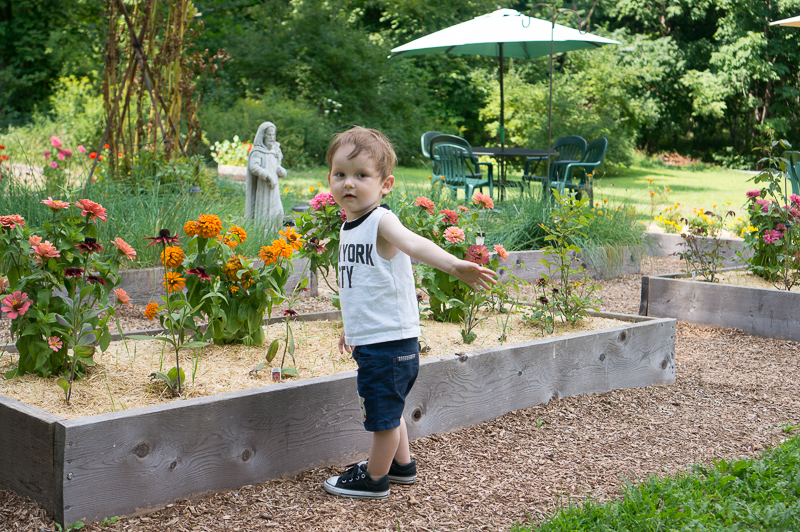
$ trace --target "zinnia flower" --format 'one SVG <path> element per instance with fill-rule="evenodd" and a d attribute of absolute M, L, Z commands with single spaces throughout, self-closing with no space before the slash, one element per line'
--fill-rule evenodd
<path fill-rule="evenodd" d="M 465 206 L 461 205 L 460 204 L 457 208 L 457 211 L 462 212 L 468 212 L 469 210 L 469 208 Z"/>
<path fill-rule="evenodd" d="M 148 245 L 148 247 L 157 243 L 168 244 L 174 244 L 179 242 L 179 235 L 170 236 L 170 229 L 161 229 L 158 236 L 154 237 L 145 237 L 143 238 L 149 240 L 153 241 Z"/>
<path fill-rule="evenodd" d="M 118 237 L 111 242 L 117 247 L 117 248 L 120 253 L 132 261 L 135 259 L 137 253 L 132 246 L 119 237 Z"/>
<path fill-rule="evenodd" d="M 196 222 L 192 220 L 185 223 L 183 227 L 183 231 L 186 236 L 190 238 L 197 235 Z"/>
<path fill-rule="evenodd" d="M 206 238 L 215 238 L 221 232 L 222 226 L 220 219 L 215 215 L 202 214 L 198 218 L 196 224 L 196 230 L 199 237 Z"/>
<path fill-rule="evenodd" d="M 82 268 L 76 267 L 69 267 L 65 269 L 64 274 L 63 274 L 65 278 L 70 277 L 78 277 L 83 275 L 84 271 Z"/>
<path fill-rule="evenodd" d="M 44 150 L 42 153 L 45 158 L 49 159 L 51 155 L 51 152 L 48 150 Z"/>
<path fill-rule="evenodd" d="M 202 280 L 210 280 L 210 275 L 207 274 L 205 268 L 202 266 L 197 266 L 197 268 L 188 270 L 185 273 L 188 275 L 195 275 Z"/>
<path fill-rule="evenodd" d="M 32 247 L 38 246 L 42 241 L 42 237 L 40 237 L 36 235 L 31 235 L 29 238 L 29 243 L 30 243 Z"/>
<path fill-rule="evenodd" d="M 229 280 L 235 281 L 239 280 L 238 272 L 244 268 L 241 262 L 242 256 L 237 254 L 230 257 L 226 264 L 225 263 L 224 272 L 226 276 Z"/>
<path fill-rule="evenodd" d="M 91 152 L 89 155 L 90 159 L 95 159 L 97 157 L 97 153 L 95 152 Z"/>
<path fill-rule="evenodd" d="M 62 348 L 62 343 L 58 336 L 51 336 L 48 340 L 48 346 L 49 346 L 51 350 L 56 351 L 56 352 Z"/>
<path fill-rule="evenodd" d="M 419 207 L 425 210 L 430 214 L 434 214 L 435 205 L 433 201 L 425 197 L 419 196 L 414 200 L 414 205 Z"/>
<path fill-rule="evenodd" d="M 47 199 L 40 202 L 45 205 L 54 211 L 57 211 L 69 207 L 69 203 L 59 200 L 54 200 L 50 197 Z"/>
<path fill-rule="evenodd" d="M 62 161 L 66 158 L 66 154 L 62 151 L 59 151 L 58 155 L 57 153 L 57 158 Z M 55 162 L 51 162 L 51 167 L 55 168 L 58 165 L 54 166 L 52 165 L 56 163 Z"/>
<path fill-rule="evenodd" d="M 169 294 L 176 291 L 182 291 L 185 287 L 185 278 L 181 277 L 178 272 L 166 272 L 164 279 L 162 282 L 162 284 Z"/>
<path fill-rule="evenodd" d="M 86 276 L 86 282 L 90 284 L 100 284 L 104 286 L 106 285 L 106 279 L 103 278 L 98 275 L 94 274 Z"/>
<path fill-rule="evenodd" d="M 472 200 L 475 204 L 484 209 L 494 209 L 494 203 L 491 197 L 487 195 L 483 194 L 477 191 L 473 196 Z"/>
<path fill-rule="evenodd" d="M 288 227 L 278 233 L 285 238 L 286 242 L 295 250 L 300 250 L 304 241 L 301 237 L 301 235 L 297 233 L 293 227 Z"/>
<path fill-rule="evenodd" d="M 485 246 L 481 245 L 472 245 L 467 248 L 465 255 L 465 259 L 471 262 L 478 264 L 484 265 L 488 264 L 489 259 L 489 255 L 488 250 Z"/>
<path fill-rule="evenodd" d="M 32 301 L 27 299 L 28 295 L 20 291 L 16 291 L 6 297 L 2 302 L 2 307 L 0 307 L 0 311 L 5 312 L 9 319 L 14 319 L 25 314 L 32 304 Z"/>
<path fill-rule="evenodd" d="M 33 248 L 33 250 L 38 256 L 39 260 L 43 260 L 49 258 L 53 258 L 60 257 L 60 253 L 51 242 L 47 241 L 43 241 Z"/>
<path fill-rule="evenodd" d="M 161 261 L 165 267 L 174 269 L 182 265 L 184 258 L 185 258 L 183 250 L 179 247 L 175 246 L 167 246 L 161 254 Z"/>
<path fill-rule="evenodd" d="M 342 222 L 346 222 L 347 220 L 347 218 L 346 213 L 344 209 L 341 209 L 340 214 L 340 219 Z"/>
<path fill-rule="evenodd" d="M 156 317 L 160 308 L 158 304 L 154 302 L 150 302 L 145 309 L 144 315 L 146 319 L 152 320 Z"/>
<path fill-rule="evenodd" d="M 277 260 L 279 253 L 273 246 L 263 246 L 260 250 L 258 254 L 259 258 L 263 260 L 265 265 L 271 264 Z"/>
<path fill-rule="evenodd" d="M 49 166 L 53 169 L 59 168 L 58 167 L 58 163 L 54 161 L 51 161 L 49 164 Z"/>
<path fill-rule="evenodd" d="M 463 230 L 455 226 L 451 226 L 445 229 L 444 234 L 445 239 L 452 243 L 464 242 L 465 238 L 465 234 Z"/>
<path fill-rule="evenodd" d="M 754 199 L 760 197 L 762 191 L 758 190 L 752 190 L 746 192 L 746 196 L 751 199 Z"/>
<path fill-rule="evenodd" d="M 84 146 L 80 145 L 78 145 L 77 148 L 78 151 L 83 154 L 86 153 L 86 149 Z"/>
<path fill-rule="evenodd" d="M 289 259 L 291 258 L 294 251 L 294 247 L 287 242 L 281 239 L 273 241 L 272 245 L 275 250 L 277 255 Z"/>
<path fill-rule="evenodd" d="M 104 248 L 98 243 L 97 243 L 95 238 L 90 237 L 86 237 L 83 243 L 76 244 L 75 247 L 82 253 L 89 253 L 98 251 L 102 251 Z"/>
<path fill-rule="evenodd" d="M 318 193 L 314 198 L 309 201 L 309 204 L 315 211 L 324 209 L 328 205 L 336 205 L 335 201 L 331 193 Z"/>
<path fill-rule="evenodd" d="M 60 139 L 56 136 L 51 136 L 50 140 L 53 147 L 58 148 L 62 146 L 62 143 Z"/>
<path fill-rule="evenodd" d="M 0 216 L 0 225 L 7 229 L 12 230 L 18 226 L 25 226 L 25 221 L 23 217 L 15 214 L 16 215 L 10 215 Z"/>
<path fill-rule="evenodd" d="M 91 200 L 85 199 L 81 199 L 77 201 L 76 206 L 82 208 L 81 215 L 87 218 L 87 221 L 91 221 L 98 217 L 101 221 L 106 221 L 107 213 L 106 209 L 99 204 Z"/>
<path fill-rule="evenodd" d="M 237 238 L 239 243 L 244 243 L 247 239 L 247 235 L 246 231 L 242 228 L 235 225 L 230 227 L 229 233 L 233 235 Z"/>
<path fill-rule="evenodd" d="M 442 214 L 444 214 L 444 220 L 447 224 L 452 225 L 457 225 L 459 217 L 456 212 L 449 209 L 444 209 L 439 211 Z"/>
<path fill-rule="evenodd" d="M 119 304 L 130 306 L 132 306 L 131 299 L 123 288 L 115 288 L 114 291 L 116 297 Z"/>
<path fill-rule="evenodd" d="M 502 245 L 499 244 L 494 246 L 494 249 L 503 261 L 507 260 L 509 256 L 509 254 Z"/>

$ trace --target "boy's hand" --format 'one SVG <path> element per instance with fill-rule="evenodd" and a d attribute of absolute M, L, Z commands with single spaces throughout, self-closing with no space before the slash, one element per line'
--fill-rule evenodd
<path fill-rule="evenodd" d="M 340 354 L 342 354 L 346 351 L 348 353 L 352 353 L 352 346 L 347 345 L 345 342 L 345 336 L 344 331 L 342 331 L 338 344 L 338 346 Z"/>
<path fill-rule="evenodd" d="M 490 269 L 479 265 L 475 263 L 463 260 L 459 260 L 455 264 L 451 273 L 469 285 L 475 290 L 482 289 L 490 289 L 492 285 L 497 284 L 496 278 L 497 273 Z"/>

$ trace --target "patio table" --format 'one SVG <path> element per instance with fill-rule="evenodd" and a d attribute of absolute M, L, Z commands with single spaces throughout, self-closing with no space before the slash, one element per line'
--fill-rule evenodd
<path fill-rule="evenodd" d="M 511 157 L 523 157 L 527 159 L 535 159 L 538 165 L 542 160 L 546 160 L 550 157 L 558 155 L 558 151 L 550 151 L 546 149 L 538 149 L 515 147 L 472 147 L 473 154 L 477 156 L 488 156 L 498 158 L 500 165 L 499 179 L 500 199 L 504 199 L 505 190 L 508 185 L 506 178 L 506 165 L 504 159 Z"/>

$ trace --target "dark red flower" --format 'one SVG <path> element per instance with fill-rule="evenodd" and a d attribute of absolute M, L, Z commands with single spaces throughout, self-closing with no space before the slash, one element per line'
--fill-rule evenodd
<path fill-rule="evenodd" d="M 544 305 L 548 304 L 548 299 L 544 296 L 540 296 L 538 299 L 539 302 Z"/>
<path fill-rule="evenodd" d="M 74 267 L 67 267 L 64 272 L 64 276 L 65 278 L 70 277 L 78 277 L 83 275 L 84 271 L 82 268 Z"/>
<path fill-rule="evenodd" d="M 283 315 L 286 316 L 294 317 L 298 315 L 297 311 L 293 310 L 294 309 L 289 309 L 285 311 L 284 311 Z"/>
<path fill-rule="evenodd" d="M 86 277 L 86 281 L 91 284 L 96 284 L 98 283 L 103 285 L 104 287 L 106 284 L 106 280 L 97 275 L 90 275 Z"/>
<path fill-rule="evenodd" d="M 206 272 L 205 268 L 202 266 L 197 266 L 197 268 L 191 269 L 184 272 L 188 275 L 196 275 L 202 280 L 210 280 L 210 276 Z"/>
<path fill-rule="evenodd" d="M 95 238 L 90 237 L 86 237 L 84 242 L 74 245 L 82 253 L 89 253 L 93 252 L 102 251 L 103 247 L 97 242 Z"/>
<path fill-rule="evenodd" d="M 161 229 L 158 236 L 154 237 L 143 237 L 148 240 L 152 240 L 148 247 L 157 243 L 168 244 L 174 244 L 179 243 L 179 235 L 170 236 L 170 229 Z"/>

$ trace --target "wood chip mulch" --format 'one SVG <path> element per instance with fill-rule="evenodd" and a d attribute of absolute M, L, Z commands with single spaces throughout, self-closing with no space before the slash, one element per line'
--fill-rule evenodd
<path fill-rule="evenodd" d="M 112 525 L 88 524 L 83 531 L 252 531 L 256 530 L 439 531 L 509 530 L 515 522 L 539 521 L 556 509 L 590 496 L 602 502 L 620 496 L 622 483 L 689 470 L 692 464 L 742 457 L 753 457 L 790 436 L 781 427 L 800 424 L 800 343 L 752 337 L 738 330 L 678 323 L 676 345 L 676 384 L 614 391 L 603 394 L 563 398 L 532 408 L 516 411 L 474 427 L 418 439 L 411 444 L 420 479 L 413 487 L 394 487 L 387 501 L 355 501 L 327 496 L 320 487 L 326 477 L 340 473 L 344 467 L 313 469 L 294 477 L 180 501 L 145 516 L 122 518 Z M 8 491 L 0 491 L 0 531 L 56 531 L 55 525 L 39 506 Z M 638 312 L 641 275 L 627 275 L 601 283 L 605 310 L 634 314 Z M 651 259 L 642 264 L 645 274 L 679 270 L 677 261 Z"/>

